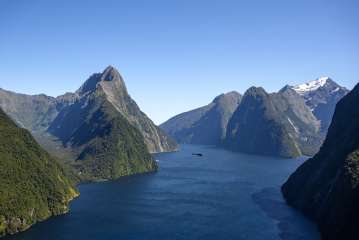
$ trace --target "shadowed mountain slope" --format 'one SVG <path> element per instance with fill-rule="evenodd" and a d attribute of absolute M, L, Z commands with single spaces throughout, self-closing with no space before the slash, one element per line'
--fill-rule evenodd
<path fill-rule="evenodd" d="M 341 100 L 337 104 L 332 122 L 329 128 L 327 136 L 323 145 L 318 153 L 312 158 L 308 160 L 294 172 L 282 187 L 283 193 L 289 204 L 299 209 L 317 222 L 322 233 L 323 239 L 357 239 L 359 234 L 359 128 L 359 85 L 358 85 Z"/>

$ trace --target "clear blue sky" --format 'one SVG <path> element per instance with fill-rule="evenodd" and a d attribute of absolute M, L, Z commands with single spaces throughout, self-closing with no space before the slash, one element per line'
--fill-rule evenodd
<path fill-rule="evenodd" d="M 232 90 L 243 92 L 252 85 L 262 86 L 269 91 L 276 91 L 286 84 L 301 83 L 322 76 L 329 76 L 342 85 L 351 88 L 359 81 L 359 0 L 353 0 L 270 0 L 227 1 L 223 0 L 173 0 L 153 1 L 146 0 L 90 1 L 60 0 L 56 1 L 0 0 L 0 87 L 17 92 L 32 94 L 43 93 L 54 96 L 70 91 L 75 91 L 91 73 L 102 71 L 108 64 L 117 67 L 124 77 L 130 94 L 140 106 L 157 124 L 176 114 L 208 103 L 218 94 Z"/>

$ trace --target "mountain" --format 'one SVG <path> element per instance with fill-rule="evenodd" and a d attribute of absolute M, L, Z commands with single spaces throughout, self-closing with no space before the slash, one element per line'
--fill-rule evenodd
<path fill-rule="evenodd" d="M 269 155 L 287 157 L 296 157 L 305 154 L 314 154 L 318 149 L 320 145 L 320 140 L 317 135 L 319 128 L 319 123 L 314 116 L 301 97 L 289 87 L 287 86 L 277 93 L 268 94 L 262 87 L 252 87 L 246 91 L 241 102 L 229 121 L 224 146 L 233 150 L 254 154 Z"/>
<path fill-rule="evenodd" d="M 74 96 L 68 93 L 68 94 L 61 96 L 57 98 L 50 97 L 43 94 L 37 95 L 30 95 L 20 94 L 5 90 L 0 88 L 0 107 L 13 119 L 15 119 L 18 125 L 32 131 L 39 131 L 46 130 L 50 123 L 54 120 L 61 109 L 69 104 L 74 101 Z"/>
<path fill-rule="evenodd" d="M 267 94 L 263 88 L 251 88 L 246 92 L 247 101 L 243 101 L 238 93 L 231 93 L 220 96 L 211 103 L 203 107 L 177 115 L 159 126 L 180 143 L 222 145 L 233 150 L 256 154 L 272 155 L 286 157 L 295 157 L 301 155 L 313 155 L 317 153 L 324 139 L 334 111 L 335 105 L 349 91 L 326 76 L 313 81 L 295 86 L 286 86 L 276 93 Z"/>
<path fill-rule="evenodd" d="M 28 131 L 18 127 L 0 108 L 0 213 L 0 236 L 7 234 L 12 234 L 26 229 L 37 222 L 46 219 L 51 216 L 66 213 L 68 210 L 68 205 L 71 200 L 78 195 L 71 180 L 67 176 L 64 169 L 45 151 L 39 146 Z"/>
<path fill-rule="evenodd" d="M 313 219 L 318 223 L 323 239 L 358 239 L 359 233 L 359 122 L 359 84 L 357 84 L 354 89 L 338 102 L 335 111 L 332 122 L 329 128 L 327 136 L 323 145 L 318 153 L 312 158 L 308 160 L 293 173 L 282 187 L 283 194 L 289 204 L 299 209 L 305 214 Z"/>
<path fill-rule="evenodd" d="M 226 130 L 229 119 L 239 104 L 242 96 L 236 92 L 230 92 L 228 93 L 219 95 L 209 104 L 203 107 L 187 112 L 178 115 L 172 118 L 160 125 L 163 130 L 179 142 L 184 143 L 216 145 L 220 144 L 226 135 Z"/>
<path fill-rule="evenodd" d="M 155 171 L 158 167 L 148 152 L 160 152 L 173 151 L 178 148 L 177 143 L 152 122 L 140 109 L 128 93 L 123 79 L 118 71 L 110 65 L 101 73 L 94 74 L 74 93 L 67 93 L 55 98 L 44 95 L 27 95 L 15 93 L 0 89 L 0 105 L 17 124 L 30 130 L 39 143 L 52 154 L 76 169 L 76 172 L 80 174 L 83 180 L 113 179 L 126 175 Z"/>
<path fill-rule="evenodd" d="M 83 97 L 97 89 L 101 89 L 109 102 L 134 126 L 139 129 L 143 136 L 146 144 L 150 152 L 167 152 L 176 150 L 178 146 L 174 140 L 170 138 L 146 116 L 140 109 L 134 100 L 130 96 L 127 91 L 124 81 L 119 72 L 111 66 L 109 66 L 100 74 L 95 74 L 90 77 L 76 93 L 81 97 Z"/>
<path fill-rule="evenodd" d="M 51 124 L 48 131 L 62 141 L 63 145 L 71 149 L 75 155 L 76 161 L 71 164 L 83 178 L 87 180 L 108 179 L 115 179 L 122 176 L 154 171 L 157 169 L 157 165 L 148 151 L 143 136 L 139 130 L 128 121 L 108 99 L 108 95 L 104 90 L 101 82 L 93 82 L 91 77 L 77 92 L 78 98 L 74 103 L 64 108 L 58 115 Z M 100 81 L 117 81 L 117 78 L 105 78 Z M 106 71 L 98 76 L 108 76 Z"/>
<path fill-rule="evenodd" d="M 94 74 L 74 93 L 67 93 L 56 98 L 50 97 L 43 94 L 39 95 L 28 95 L 15 93 L 0 89 L 0 107 L 20 125 L 28 129 L 33 132 L 46 131 L 49 127 L 53 128 L 53 121 L 58 121 L 59 115 L 63 110 L 66 112 L 65 108 L 89 94 L 93 93 L 96 89 L 101 88 L 106 98 L 115 108 L 118 111 L 134 126 L 139 129 L 150 152 L 165 152 L 177 150 L 178 146 L 174 140 L 169 137 L 146 116 L 140 109 L 128 93 L 123 79 L 118 71 L 114 67 L 109 66 L 101 73 Z"/>
<path fill-rule="evenodd" d="M 339 85 L 330 78 L 328 77 L 322 77 L 313 81 L 295 86 L 291 87 L 294 90 L 305 99 L 306 104 L 310 107 L 317 119 L 321 121 L 321 130 L 325 135 L 331 122 L 337 102 L 350 91 Z"/>

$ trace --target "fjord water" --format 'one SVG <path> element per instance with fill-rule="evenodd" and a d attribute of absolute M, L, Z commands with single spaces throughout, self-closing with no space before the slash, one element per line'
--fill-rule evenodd
<path fill-rule="evenodd" d="M 307 240 L 320 238 L 315 226 L 295 210 L 286 205 L 280 192 L 280 186 L 295 169 L 302 163 L 305 159 L 285 159 L 247 155 L 228 151 L 212 147 L 189 145 L 181 145 L 181 151 L 172 153 L 164 153 L 155 155 L 160 167 L 157 173 L 123 178 L 117 181 L 87 184 L 83 184 L 79 188 L 82 196 L 72 202 L 70 213 L 56 217 L 36 225 L 27 231 L 4 239 L 29 240 L 65 240 L 74 239 L 78 240 L 99 239 L 103 240 L 132 239 L 238 239 L 261 240 L 284 239 L 292 240 L 303 239 Z M 203 153 L 203 157 L 192 156 L 192 153 Z"/>

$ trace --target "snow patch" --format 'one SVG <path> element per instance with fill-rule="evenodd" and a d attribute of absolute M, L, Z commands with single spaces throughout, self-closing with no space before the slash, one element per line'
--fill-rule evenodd
<path fill-rule="evenodd" d="M 308 82 L 303 84 L 297 85 L 291 88 L 294 90 L 299 94 L 302 95 L 308 92 L 314 91 L 321 87 L 323 87 L 327 82 L 329 78 L 330 77 L 321 77 L 316 80 Z"/>

